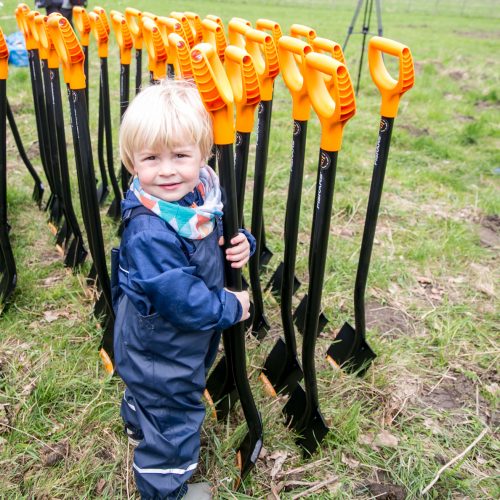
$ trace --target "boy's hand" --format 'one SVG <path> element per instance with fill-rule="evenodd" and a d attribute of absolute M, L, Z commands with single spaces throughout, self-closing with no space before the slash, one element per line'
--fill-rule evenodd
<path fill-rule="evenodd" d="M 232 293 L 236 296 L 242 307 L 242 315 L 239 321 L 243 321 L 249 318 L 250 316 L 250 302 L 249 295 L 247 291 L 242 291 L 238 292 L 234 291 L 229 291 Z"/>
<path fill-rule="evenodd" d="M 226 259 L 231 262 L 231 268 L 241 268 L 248 262 L 250 255 L 250 245 L 245 234 L 239 233 L 234 237 L 230 241 L 232 247 L 226 249 Z M 220 246 L 224 244 L 224 240 L 222 236 L 219 241 Z"/>

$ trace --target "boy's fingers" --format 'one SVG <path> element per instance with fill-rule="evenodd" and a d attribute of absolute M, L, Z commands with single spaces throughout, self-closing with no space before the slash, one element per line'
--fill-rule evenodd
<path fill-rule="evenodd" d="M 232 238 L 230 242 L 234 245 L 240 243 L 245 240 L 246 240 L 246 236 L 242 233 L 238 233 L 235 237 Z"/>

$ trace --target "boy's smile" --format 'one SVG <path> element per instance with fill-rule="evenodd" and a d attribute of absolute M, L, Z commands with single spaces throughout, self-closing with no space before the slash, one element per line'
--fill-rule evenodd
<path fill-rule="evenodd" d="M 200 169 L 205 163 L 199 148 L 196 144 L 171 147 L 165 146 L 157 148 L 145 148 L 134 153 L 133 157 L 135 173 L 138 177 L 144 191 L 149 194 L 168 202 L 180 201 L 185 195 L 193 191 L 199 182 Z"/>

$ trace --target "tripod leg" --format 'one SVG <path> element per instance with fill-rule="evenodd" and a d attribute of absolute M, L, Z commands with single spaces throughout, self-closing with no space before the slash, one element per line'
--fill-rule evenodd
<path fill-rule="evenodd" d="M 358 16 L 363 3 L 363 0 L 358 0 L 358 1 L 353 17 L 349 26 L 347 35 L 343 45 L 342 50 L 345 51 L 347 44 L 351 34 L 352 34 L 354 26 Z"/>
<path fill-rule="evenodd" d="M 358 72 L 356 88 L 356 97 L 358 94 L 359 90 L 362 67 L 366 42 L 366 38 L 369 31 L 371 15 L 371 13 L 373 6 L 373 0 L 369 0 L 369 3 L 365 3 L 365 8 L 364 15 L 362 32 L 363 36 L 362 41 L 362 45 L 360 59 L 358 68 Z"/>
<path fill-rule="evenodd" d="M 376 0 L 376 11 L 378 26 L 378 36 L 383 36 L 382 14 L 381 11 L 381 0 Z"/>

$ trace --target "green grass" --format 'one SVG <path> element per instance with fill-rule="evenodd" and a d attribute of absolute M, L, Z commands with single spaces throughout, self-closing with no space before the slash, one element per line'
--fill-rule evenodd
<path fill-rule="evenodd" d="M 256 377 L 281 330 L 278 304 L 269 292 L 265 294 L 266 313 L 272 328 L 264 342 L 248 337 L 247 351 L 249 379 L 264 423 L 266 451 L 238 494 L 231 488 L 237 475 L 233 450 L 247 430 L 239 404 L 226 422 L 206 421 L 202 435 L 202 450 L 198 475 L 213 483 L 217 498 L 273 498 L 272 488 L 283 498 L 291 498 L 333 475 L 339 480 L 309 495 L 313 498 L 376 498 L 375 483 L 401 487 L 408 498 L 418 498 L 442 466 L 461 452 L 488 426 L 490 431 L 465 457 L 444 472 L 426 498 L 498 498 L 498 354 L 498 239 L 500 135 L 498 0 L 401 2 L 383 1 L 384 34 L 411 47 L 416 69 L 416 86 L 403 97 L 395 123 L 367 291 L 368 311 L 368 343 L 379 356 L 363 379 L 332 370 L 323 355 L 344 321 L 353 322 L 352 294 L 378 130 L 380 98 L 364 64 L 356 116 L 347 124 L 339 158 L 322 304 L 330 322 L 317 341 L 317 374 L 321 410 L 331 430 L 314 456 L 304 461 L 291 433 L 281 424 L 283 399 L 269 399 Z M 18 270 L 18 285 L 11 304 L 0 320 L 0 498 L 134 498 L 136 494 L 129 466 L 131 454 L 122 431 L 119 409 L 123 383 L 105 375 L 96 351 L 101 334 L 92 314 L 92 302 L 84 292 L 89 263 L 79 275 L 64 269 L 46 224 L 46 212 L 38 211 L 31 199 L 32 181 L 18 156 L 12 136 L 8 133 L 8 192 L 10 235 Z M 173 8 L 220 15 L 226 23 L 233 16 L 266 17 L 279 21 L 284 31 L 297 22 L 314 27 L 319 35 L 343 43 L 356 2 L 338 0 L 223 2 L 189 1 L 177 6 L 154 0 L 134 2 L 136 8 L 164 14 Z M 265 284 L 283 255 L 283 231 L 292 134 L 291 100 L 280 76 L 276 81 L 264 208 L 268 243 L 275 255 L 262 279 Z M 316 175 L 320 129 L 313 112 L 309 123 L 296 275 L 303 281 L 295 306 L 305 291 L 308 278 L 307 261 Z M 30 158 L 41 173 L 28 69 L 9 67 L 8 94 Z M 115 157 L 117 162 L 118 100 L 118 57 L 113 39 L 109 58 Z M 91 131 L 96 138 L 99 63 L 94 42 L 90 54 Z M 353 34 L 345 52 L 352 79 L 356 78 L 362 37 Z M 14 1 L 6 0 L 0 12 L 0 24 L 5 34 L 15 31 Z M 118 243 L 115 225 L 102 208 L 102 218 L 107 250 Z M 52 465 L 45 464 L 47 452 L 62 443 L 69 444 L 65 458 Z M 372 442 L 384 430 L 396 440 L 389 446 Z M 104 0 L 100 6 L 122 10 L 132 2 Z M 66 108 L 68 151 L 73 162 L 69 116 Z M 244 218 L 250 221 L 251 189 L 249 185 Z M 72 185 L 76 211 L 80 214 L 76 178 Z M 497 215 L 497 223 L 489 226 L 487 217 Z M 249 163 L 249 182 L 253 171 L 253 155 Z M 281 469 L 272 469 L 285 456 Z"/>

